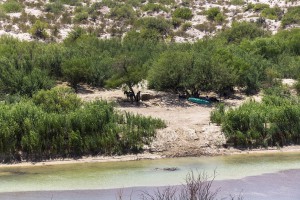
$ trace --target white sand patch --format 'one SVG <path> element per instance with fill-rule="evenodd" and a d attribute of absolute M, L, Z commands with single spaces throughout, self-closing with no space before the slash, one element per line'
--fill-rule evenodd
<path fill-rule="evenodd" d="M 100 10 L 101 13 L 105 15 L 109 14 L 110 10 L 111 9 L 106 6 L 103 6 Z"/>
<path fill-rule="evenodd" d="M 191 28 L 187 30 L 186 33 L 194 37 L 194 39 L 202 39 L 206 34 L 205 33 L 198 30 L 194 28 Z"/>
<path fill-rule="evenodd" d="M 33 40 L 30 34 L 28 33 L 21 33 L 5 32 L 4 30 L 0 30 L 0 36 L 5 35 L 11 36 L 18 39 L 22 40 L 31 41 Z"/>
<path fill-rule="evenodd" d="M 25 8 L 25 12 L 28 14 L 33 15 L 37 17 L 41 16 L 43 13 L 41 10 L 30 8 Z"/>
<path fill-rule="evenodd" d="M 204 15 L 194 15 L 194 16 L 191 21 L 192 25 L 195 25 L 200 24 L 206 21 L 207 21 L 207 17 Z"/>
<path fill-rule="evenodd" d="M 15 18 L 13 17 L 18 18 L 21 16 L 21 13 L 20 12 L 16 13 L 8 13 L 6 14 L 12 18 Z"/>
<path fill-rule="evenodd" d="M 64 28 L 59 30 L 61 31 L 59 33 L 62 39 L 65 39 L 72 30 L 73 29 L 68 28 Z"/>
<path fill-rule="evenodd" d="M 294 85 L 297 81 L 293 79 L 282 79 L 282 84 L 286 85 L 290 87 Z"/>

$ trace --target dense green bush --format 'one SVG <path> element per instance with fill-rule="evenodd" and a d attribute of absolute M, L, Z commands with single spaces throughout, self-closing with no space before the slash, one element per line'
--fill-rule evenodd
<path fill-rule="evenodd" d="M 232 27 L 231 29 L 226 30 L 220 34 L 222 35 L 226 38 L 228 42 L 240 42 L 244 39 L 253 39 L 257 37 L 263 37 L 268 36 L 268 32 L 264 31 L 262 28 L 258 27 L 255 23 L 243 22 L 233 22 Z"/>
<path fill-rule="evenodd" d="M 170 5 L 175 3 L 175 0 L 149 0 L 150 3 L 159 3 L 163 5 Z"/>
<path fill-rule="evenodd" d="M 259 12 L 257 11 L 262 11 L 262 10 L 270 8 L 271 7 L 267 4 L 262 3 L 261 3 L 254 4 L 254 8 L 253 6 L 254 11 Z"/>
<path fill-rule="evenodd" d="M 46 28 L 48 28 L 48 24 L 39 20 L 37 20 L 33 25 L 29 31 L 33 37 L 41 39 L 45 39 L 49 37 L 47 31 L 46 33 Z"/>
<path fill-rule="evenodd" d="M 110 12 L 110 16 L 117 19 L 118 20 L 134 20 L 135 16 L 136 18 L 136 13 L 132 7 L 128 5 L 117 5 L 116 7 L 112 8 Z"/>
<path fill-rule="evenodd" d="M 173 17 L 178 18 L 184 19 L 187 20 L 191 19 L 193 16 L 192 11 L 188 8 L 177 8 L 177 10 L 176 8 L 172 14 Z"/>
<path fill-rule="evenodd" d="M 50 0 L 50 2 L 56 2 L 54 3 L 58 2 L 62 2 L 60 3 L 65 4 L 73 6 L 80 4 L 80 0 Z"/>
<path fill-rule="evenodd" d="M 225 20 L 225 16 L 222 13 L 218 7 L 215 7 L 211 8 L 206 11 L 207 19 L 213 21 L 215 21 L 220 23 L 224 21 Z"/>
<path fill-rule="evenodd" d="M 142 7 L 143 12 L 144 11 L 146 11 L 157 12 L 163 11 L 167 12 L 168 10 L 166 7 L 160 4 L 149 3 L 145 5 Z"/>
<path fill-rule="evenodd" d="M 298 7 L 292 7 L 288 8 L 287 12 L 284 15 L 282 19 L 282 26 L 284 27 L 291 24 L 300 24 L 300 6 L 296 6 Z"/>
<path fill-rule="evenodd" d="M 83 11 L 84 12 L 80 12 L 75 15 L 73 20 L 74 20 L 75 23 L 80 23 L 87 20 L 89 15 L 88 14 L 87 12 Z"/>
<path fill-rule="evenodd" d="M 274 20 L 281 19 L 282 15 L 283 15 L 283 11 L 277 6 L 276 6 L 272 8 L 266 8 L 262 10 L 261 15 L 262 17 L 266 17 L 265 18 Z"/>
<path fill-rule="evenodd" d="M 0 5 L 0 19 L 5 19 L 7 17 L 6 13 L 2 7 Z"/>
<path fill-rule="evenodd" d="M 289 97 L 271 96 L 264 96 L 262 103 L 259 103 L 252 101 L 245 103 L 239 107 L 234 109 L 230 109 L 224 113 L 224 109 L 218 109 L 213 112 L 211 118 L 212 122 L 221 123 L 222 129 L 225 133 L 228 143 L 232 143 L 236 146 L 242 147 L 275 146 L 280 146 L 292 144 L 300 144 L 300 137 L 299 133 L 300 129 L 300 114 L 299 99 Z"/>
<path fill-rule="evenodd" d="M 0 6 L 1 7 L 2 7 L 5 12 L 10 13 L 17 12 L 21 12 L 22 8 L 22 4 L 20 2 L 13 0 L 9 0 L 7 1 Z"/>
<path fill-rule="evenodd" d="M 152 17 L 146 17 L 139 20 L 138 21 L 136 25 L 138 27 L 145 29 L 152 29 L 157 31 L 161 34 L 163 35 L 167 35 L 171 30 L 171 25 L 170 21 L 168 21 L 164 18 L 160 17 L 156 18 Z"/>
<path fill-rule="evenodd" d="M 59 14 L 60 13 L 64 10 L 64 8 L 63 4 L 59 1 L 56 2 L 52 3 L 50 3 L 45 5 L 45 10 L 46 12 L 50 12 L 55 14 Z"/>
<path fill-rule="evenodd" d="M 37 93 L 33 100 L 35 103 L 29 100 L 24 100 L 17 103 L 10 104 L 0 103 L 0 149 L 2 162 L 17 160 L 21 158 L 18 152 L 21 152 L 23 159 L 34 160 L 46 159 L 58 157 L 75 157 L 89 154 L 96 155 L 103 154 L 107 155 L 133 152 L 137 152 L 141 150 L 144 144 L 149 144 L 155 134 L 155 129 L 165 127 L 164 123 L 160 120 L 128 114 L 120 114 L 116 113 L 111 105 L 105 102 L 98 101 L 91 103 L 86 103 L 79 107 L 75 102 L 81 102 L 70 91 L 60 88 L 56 88 L 50 91 L 44 91 Z M 46 103 L 49 103 L 49 109 L 47 107 Z"/>
<path fill-rule="evenodd" d="M 154 88 L 158 90 L 171 90 L 176 91 L 185 89 L 185 85 L 189 77 L 188 73 L 191 71 L 189 70 L 192 66 L 192 56 L 189 52 L 171 51 L 167 51 L 162 54 L 155 63 L 153 67 L 149 73 L 149 86 Z"/>
<path fill-rule="evenodd" d="M 8 94 L 13 94 L 18 93 L 23 95 L 27 95 L 31 96 L 35 91 L 42 89 L 46 89 L 51 88 L 53 84 L 53 80 L 48 74 L 48 70 L 43 70 L 38 66 L 35 65 L 35 59 L 39 53 L 36 55 L 34 51 L 38 44 L 26 42 L 21 42 L 15 39 L 7 37 L 2 37 L 0 40 L 0 52 L 1 56 L 0 61 L 0 71 L 1 69 L 0 77 L 0 89 L 1 93 Z"/>
<path fill-rule="evenodd" d="M 245 1 L 243 0 L 231 0 L 230 3 L 230 4 L 235 5 L 244 5 L 245 3 Z"/>
<path fill-rule="evenodd" d="M 53 112 L 58 113 L 65 113 L 73 111 L 79 108 L 82 104 L 81 100 L 77 97 L 73 90 L 67 87 L 59 87 L 59 86 L 49 90 L 41 90 L 34 94 L 32 99 L 35 105 L 39 106 L 44 111 L 49 113 Z"/>

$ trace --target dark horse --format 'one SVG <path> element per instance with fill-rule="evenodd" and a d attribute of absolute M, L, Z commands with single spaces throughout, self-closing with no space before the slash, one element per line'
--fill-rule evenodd
<path fill-rule="evenodd" d="M 132 104 L 134 100 L 137 102 L 139 102 L 141 98 L 140 95 L 141 92 L 139 91 L 136 95 L 136 97 L 134 93 L 135 92 L 128 91 L 124 91 L 124 93 L 127 97 L 128 100 L 129 98 Z"/>

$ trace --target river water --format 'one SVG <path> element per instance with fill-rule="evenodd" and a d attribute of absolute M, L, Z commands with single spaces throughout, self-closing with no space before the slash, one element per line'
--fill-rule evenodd
<path fill-rule="evenodd" d="M 224 189 L 224 191 L 234 191 L 234 193 L 246 191 L 247 195 L 253 199 L 254 190 L 262 189 L 254 181 L 259 180 L 261 184 L 275 187 L 279 184 L 277 189 L 266 187 L 265 193 L 261 190 L 259 195 L 264 195 L 271 196 L 272 191 L 282 192 L 286 191 L 291 196 L 282 198 L 287 199 L 300 199 L 300 195 L 297 189 L 292 188 L 293 185 L 299 185 L 300 173 L 300 153 L 278 153 L 254 154 L 208 157 L 194 157 L 151 160 L 99 163 L 85 163 L 58 165 L 31 166 L 29 167 L 4 167 L 0 168 L 0 199 L 38 199 L 42 199 L 39 195 L 51 190 L 51 194 L 58 194 L 62 195 L 59 199 L 77 199 L 73 196 L 79 196 L 86 193 L 92 195 L 89 197 L 85 196 L 80 199 L 92 199 L 96 195 L 101 196 L 101 194 L 116 192 L 115 190 L 108 190 L 106 189 L 122 188 L 143 187 L 177 185 L 184 183 L 184 178 L 191 170 L 200 172 L 204 171 L 211 175 L 216 171 L 216 185 Z M 165 171 L 164 168 L 170 168 L 175 167 L 179 170 L 173 171 Z M 109 199 L 108 196 L 99 199 Z M 54 198 L 49 196 L 48 192 L 48 199 Z M 250 187 L 250 192 L 246 190 Z"/>

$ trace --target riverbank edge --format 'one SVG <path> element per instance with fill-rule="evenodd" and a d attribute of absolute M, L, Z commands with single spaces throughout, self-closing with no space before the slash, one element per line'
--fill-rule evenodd
<path fill-rule="evenodd" d="M 231 179 L 213 180 L 210 190 L 212 192 L 217 192 L 217 199 L 232 199 L 232 197 L 240 197 L 250 199 L 263 199 L 260 197 L 272 197 L 267 199 L 277 200 L 286 199 L 298 199 L 300 194 L 296 184 L 292 183 L 299 177 L 300 179 L 300 169 L 287 169 L 274 172 L 248 176 L 236 179 Z M 0 198 L 3 199 L 19 200 L 28 199 L 65 199 L 63 200 L 70 199 L 84 200 L 88 197 L 93 200 L 99 199 L 116 200 L 121 195 L 125 199 L 141 199 L 141 194 L 154 194 L 157 190 L 163 191 L 164 189 L 171 188 L 179 190 L 183 187 L 183 184 L 179 184 L 162 186 L 142 186 L 124 187 L 97 189 L 52 190 L 27 191 L 7 192 L 0 192 Z M 290 184 L 285 187 L 279 187 L 274 193 L 274 188 L 277 188 L 278 185 L 282 184 L 282 177 L 285 177 L 285 183 Z M 266 180 L 273 180 L 266 186 Z M 265 195 L 268 190 L 269 195 Z M 290 190 L 287 193 L 287 188 Z M 248 195 L 252 195 L 252 197 Z"/>
<path fill-rule="evenodd" d="M 27 162 L 27 161 L 16 163 L 11 163 L 7 164 L 1 163 L 0 168 L 11 167 L 21 167 L 40 166 L 68 164 L 89 163 L 109 162 L 113 162 L 145 160 L 151 160 L 167 158 L 169 157 L 159 153 L 142 153 L 140 154 L 134 154 L 115 156 L 86 156 L 79 159 L 74 159 L 70 158 L 60 159 L 48 160 L 37 162 Z M 295 152 L 300 152 L 300 145 L 294 145 L 290 146 L 285 146 L 280 148 L 276 147 L 272 147 L 256 149 L 244 149 L 242 150 L 234 148 L 223 149 L 217 153 L 211 154 L 202 154 L 197 156 L 228 156 L 232 155 L 251 154 L 260 154 L 283 153 L 288 152 L 290 153 Z M 194 155 L 187 155 L 185 156 L 177 156 L 180 157 L 198 157 Z"/>

